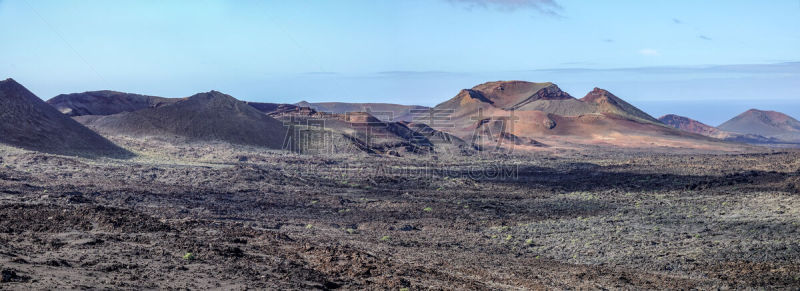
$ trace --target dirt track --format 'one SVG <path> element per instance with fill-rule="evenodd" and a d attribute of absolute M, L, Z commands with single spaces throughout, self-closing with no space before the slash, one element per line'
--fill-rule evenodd
<path fill-rule="evenodd" d="M 465 157 L 445 162 L 422 158 L 296 155 L 220 145 L 182 146 L 156 152 L 146 150 L 163 146 L 128 140 L 116 140 L 127 148 L 136 149 L 142 156 L 129 160 L 69 158 L 0 147 L 0 268 L 3 273 L 1 289 L 109 287 L 127 289 L 153 288 L 408 289 L 680 288 L 800 287 L 800 153 L 704 154 L 581 153 L 539 154 L 510 157 Z M 491 168 L 502 174 L 482 175 L 478 169 Z"/>

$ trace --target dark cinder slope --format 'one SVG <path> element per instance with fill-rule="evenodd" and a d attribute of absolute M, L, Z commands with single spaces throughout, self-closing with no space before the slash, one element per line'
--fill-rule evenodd
<path fill-rule="evenodd" d="M 139 137 L 151 136 L 168 138 L 181 137 L 191 140 L 208 141 L 223 141 L 235 144 L 240 144 L 260 146 L 271 148 L 281 148 L 285 137 L 286 128 L 280 121 L 268 116 L 251 106 L 228 95 L 215 91 L 200 93 L 173 103 L 151 108 L 105 116 L 82 116 L 75 119 L 104 134 L 113 135 L 123 135 Z"/>
<path fill-rule="evenodd" d="M 788 142 L 800 142 L 800 121 L 780 112 L 772 111 L 767 111 L 751 109 L 722 124 L 717 128 L 727 131 L 746 134 L 754 134 L 777 139 Z"/>
<path fill-rule="evenodd" d="M 131 154 L 96 133 L 54 109 L 17 82 L 11 79 L 0 81 L 0 143 L 3 143 L 27 149 L 51 153 L 92 156 L 112 156 L 121 157 L 127 156 Z"/>
<path fill-rule="evenodd" d="M 93 91 L 81 93 L 63 94 L 56 96 L 46 102 L 51 105 L 61 112 L 69 116 L 98 115 L 110 115 L 123 112 L 131 112 L 147 108 L 156 107 L 177 102 L 180 98 L 167 98 L 127 93 L 106 90 L 102 91 Z"/>
<path fill-rule="evenodd" d="M 308 107 L 317 111 L 330 113 L 341 114 L 353 112 L 364 112 L 369 111 L 378 118 L 386 122 L 397 121 L 402 121 L 411 122 L 414 117 L 411 111 L 421 109 L 429 109 L 429 107 L 414 105 L 406 105 L 383 103 L 357 103 L 329 102 L 311 103 L 304 101 L 294 104 L 301 107 Z"/>

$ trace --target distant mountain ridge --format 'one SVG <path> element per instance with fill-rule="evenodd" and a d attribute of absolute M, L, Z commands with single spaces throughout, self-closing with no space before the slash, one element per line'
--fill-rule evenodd
<path fill-rule="evenodd" d="M 423 106 L 382 103 L 356 103 L 334 102 L 287 104 L 239 101 L 228 95 L 213 91 L 184 98 L 167 98 L 110 91 L 98 91 L 58 95 L 47 102 L 93 129 L 105 134 L 116 135 L 181 137 L 194 140 L 217 140 L 276 148 L 287 129 L 281 122 L 298 123 L 292 118 L 325 120 L 337 131 L 356 139 L 364 138 L 352 131 L 353 124 L 376 124 L 375 130 L 381 131 L 380 127 L 394 128 L 386 136 L 395 136 L 382 142 L 385 152 L 408 145 L 404 139 L 413 136 L 403 132 L 416 129 L 431 129 L 434 133 L 426 137 L 441 140 L 457 140 L 461 147 L 466 146 L 478 128 L 488 127 L 494 134 L 493 139 L 533 146 L 545 146 L 550 142 L 605 144 L 630 146 L 673 145 L 693 147 L 695 142 L 705 145 L 723 140 L 756 143 L 770 143 L 777 139 L 749 133 L 736 133 L 712 127 L 687 118 L 671 115 L 656 119 L 607 90 L 595 88 L 578 100 L 551 82 L 495 81 L 483 83 L 460 91 L 456 96 L 431 108 Z M 753 120 L 771 120 L 762 123 L 781 130 L 793 130 L 796 120 L 771 113 Z M 358 122 L 359 114 L 366 114 L 372 121 Z M 438 121 L 428 120 L 434 112 L 438 113 Z M 440 121 L 450 123 L 452 127 L 441 128 Z M 513 125 L 506 128 L 507 121 L 514 119 Z M 430 146 L 423 142 L 412 147 Z M 267 132 L 270 138 L 255 133 Z"/>
<path fill-rule="evenodd" d="M 412 122 L 414 118 L 413 110 L 422 110 L 429 109 L 429 107 L 416 105 L 406 105 L 386 103 L 357 103 L 335 102 L 321 102 L 311 103 L 304 101 L 293 104 L 302 107 L 307 107 L 315 110 L 321 112 L 335 113 L 339 114 L 353 112 L 364 112 L 368 111 L 375 113 L 376 117 L 384 121 L 401 121 Z"/>

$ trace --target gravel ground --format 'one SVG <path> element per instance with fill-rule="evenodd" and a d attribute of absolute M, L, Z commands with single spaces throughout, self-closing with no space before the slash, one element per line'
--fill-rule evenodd
<path fill-rule="evenodd" d="M 595 149 L 509 155 L 477 155 L 434 159 L 430 156 L 383 157 L 354 154 L 328 155 L 299 155 L 224 144 L 167 144 L 159 141 L 116 138 L 115 142 L 140 155 L 127 160 L 77 158 L 31 152 L 0 146 L 0 289 L 52 289 L 97 287 L 119 289 L 163 288 L 278 289 L 530 289 L 799 288 L 800 282 L 800 152 L 767 150 L 748 153 L 609 151 Z"/>

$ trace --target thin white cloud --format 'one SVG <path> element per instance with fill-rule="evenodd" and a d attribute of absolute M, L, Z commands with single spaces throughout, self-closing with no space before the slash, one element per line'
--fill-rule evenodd
<path fill-rule="evenodd" d="M 649 48 L 644 48 L 646 49 L 640 49 L 638 53 L 645 56 L 660 56 L 660 52 L 658 50 Z"/>
<path fill-rule="evenodd" d="M 561 16 L 559 12 L 563 9 L 555 0 L 448 0 L 452 3 L 463 4 L 469 8 L 478 7 L 486 8 L 493 7 L 501 10 L 512 11 L 522 9 L 530 9 L 535 10 L 543 14 L 554 16 Z"/>

